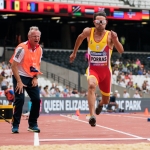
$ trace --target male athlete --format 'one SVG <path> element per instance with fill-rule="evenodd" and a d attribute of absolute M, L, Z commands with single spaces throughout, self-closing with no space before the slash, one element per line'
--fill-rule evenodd
<path fill-rule="evenodd" d="M 96 111 L 97 116 L 98 115 L 100 114 L 102 110 L 103 104 L 107 104 L 109 103 L 111 87 L 111 60 L 110 62 L 112 51 L 114 46 L 120 54 L 124 52 L 123 46 L 121 44 L 118 39 L 117 35 L 114 31 L 110 30 L 112 31 L 105 30 L 107 23 L 106 13 L 104 11 L 100 11 L 100 12 L 94 14 L 93 18 L 93 22 L 95 26 L 91 28 L 87 27 L 85 28 L 81 34 L 77 37 L 74 48 L 73 52 L 70 56 L 70 62 L 73 62 L 76 57 L 77 52 L 84 39 L 87 38 L 88 44 L 88 48 L 89 60 L 88 58 L 89 63 L 87 81 L 88 79 L 88 101 L 90 114 L 91 116 L 89 120 L 89 124 L 93 127 L 96 126 L 96 119 L 94 115 Z M 96 88 L 97 84 L 99 86 L 102 96 L 102 98 L 97 107 L 95 111 L 95 98 L 96 100 L 95 93 Z"/>

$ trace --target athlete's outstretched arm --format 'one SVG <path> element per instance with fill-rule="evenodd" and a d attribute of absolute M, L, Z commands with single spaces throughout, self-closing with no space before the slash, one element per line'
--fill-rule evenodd
<path fill-rule="evenodd" d="M 117 34 L 113 31 L 111 29 L 111 38 L 114 45 L 118 52 L 121 54 L 124 52 L 124 49 L 121 43 L 119 42 Z"/>
<path fill-rule="evenodd" d="M 89 28 L 85 28 L 81 34 L 79 34 L 76 40 L 73 52 L 72 53 L 70 56 L 70 62 L 73 62 L 76 57 L 76 54 L 78 50 L 84 39 L 88 37 L 90 34 L 91 29 Z"/>

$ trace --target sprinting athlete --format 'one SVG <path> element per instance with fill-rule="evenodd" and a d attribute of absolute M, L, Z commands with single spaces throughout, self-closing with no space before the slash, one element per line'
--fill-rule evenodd
<path fill-rule="evenodd" d="M 77 52 L 84 39 L 87 38 L 88 44 L 88 51 L 89 57 L 88 61 L 89 63 L 87 79 L 88 83 L 88 100 L 90 115 L 89 123 L 92 127 L 96 126 L 96 123 L 95 112 L 98 116 L 101 112 L 103 107 L 103 104 L 107 104 L 109 103 L 111 87 L 111 74 L 112 76 L 111 69 L 111 61 L 110 61 L 113 48 L 115 45 L 115 47 L 119 53 L 123 53 L 124 51 L 122 44 L 119 42 L 117 34 L 113 31 L 109 31 L 105 29 L 107 24 L 107 19 L 106 14 L 103 10 L 99 12 L 94 14 L 93 18 L 93 22 L 95 26 L 91 28 L 87 27 L 85 28 L 81 34 L 77 37 L 74 48 L 73 52 L 70 56 L 70 62 L 72 63 L 76 57 Z M 101 94 L 102 94 L 102 98 L 97 107 L 95 111 L 95 101 L 96 100 L 95 93 L 95 92 L 97 84 L 99 86 Z"/>

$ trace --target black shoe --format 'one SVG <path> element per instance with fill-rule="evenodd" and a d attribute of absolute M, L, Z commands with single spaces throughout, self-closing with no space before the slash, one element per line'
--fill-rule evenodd
<path fill-rule="evenodd" d="M 95 112 L 98 116 L 100 114 L 103 108 L 103 106 L 100 106 L 99 103 L 96 109 Z"/>
<path fill-rule="evenodd" d="M 28 131 L 39 133 L 40 133 L 40 129 L 36 126 L 33 127 L 29 126 L 28 129 Z"/>
<path fill-rule="evenodd" d="M 13 126 L 12 129 L 12 133 L 15 133 L 13 134 L 19 133 L 19 131 L 18 127 Z"/>
<path fill-rule="evenodd" d="M 89 120 L 89 124 L 93 127 L 97 126 L 96 125 L 96 120 L 95 116 L 91 116 Z"/>

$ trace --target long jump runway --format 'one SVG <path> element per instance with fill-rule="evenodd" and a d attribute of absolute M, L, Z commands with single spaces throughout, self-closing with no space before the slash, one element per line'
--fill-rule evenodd
<path fill-rule="evenodd" d="M 11 128 L 9 124 L 5 122 L 0 122 L 1 135 L 0 136 L 0 145 L 32 145 L 36 146 L 48 144 L 69 144 L 69 145 L 82 143 L 82 144 L 86 143 L 111 144 L 126 144 L 139 143 L 143 142 L 146 143 L 150 143 L 150 122 L 147 122 L 147 117 L 149 116 L 144 116 L 144 114 L 119 114 L 101 114 L 98 116 L 96 116 L 97 120 L 97 124 L 96 127 L 91 127 L 88 123 L 88 121 L 85 114 L 81 114 L 78 119 L 75 119 L 70 116 L 62 114 L 60 115 L 41 115 L 39 119 L 39 126 L 41 130 L 41 133 L 33 133 L 27 131 L 28 122 L 22 118 L 20 128 L 20 134 L 11 134 Z"/>

